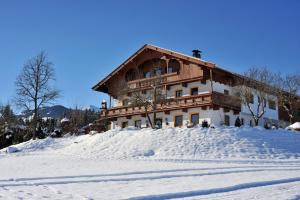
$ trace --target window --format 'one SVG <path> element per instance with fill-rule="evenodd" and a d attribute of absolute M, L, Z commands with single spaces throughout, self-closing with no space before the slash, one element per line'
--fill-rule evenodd
<path fill-rule="evenodd" d="M 157 67 L 155 70 L 155 75 L 158 76 L 162 75 L 162 67 Z"/>
<path fill-rule="evenodd" d="M 268 101 L 269 105 L 269 108 L 273 110 L 276 110 L 276 105 L 275 101 L 271 100 Z"/>
<path fill-rule="evenodd" d="M 155 125 L 157 129 L 158 127 L 159 129 L 162 128 L 162 119 L 161 118 L 157 118 L 156 121 Z"/>
<path fill-rule="evenodd" d="M 173 72 L 173 68 L 174 67 L 170 66 L 168 68 L 168 73 L 172 73 Z"/>
<path fill-rule="evenodd" d="M 224 115 L 224 124 L 227 126 L 231 125 L 230 124 L 230 119 L 229 115 Z"/>
<path fill-rule="evenodd" d="M 141 128 L 141 120 L 136 120 L 135 123 L 134 123 L 136 128 Z"/>
<path fill-rule="evenodd" d="M 198 88 L 191 88 L 191 95 L 198 95 Z"/>
<path fill-rule="evenodd" d="M 248 99 L 249 103 L 253 104 L 254 102 L 254 95 L 250 94 L 251 95 L 247 95 L 247 98 L 250 98 Z"/>
<path fill-rule="evenodd" d="M 177 90 L 175 93 L 175 97 L 181 97 L 182 95 L 182 90 Z"/>
<path fill-rule="evenodd" d="M 168 64 L 168 68 L 167 72 L 170 73 L 176 72 L 179 73 L 180 69 L 180 63 L 175 59 L 170 59 Z"/>
<path fill-rule="evenodd" d="M 258 97 L 258 103 L 263 103 L 264 107 L 266 107 L 266 99 L 264 98 Z M 263 101 L 264 102 L 261 102 L 261 98 Z"/>
<path fill-rule="evenodd" d="M 183 116 L 181 115 L 177 116 L 175 116 L 175 121 L 174 119 L 175 123 L 174 126 L 177 127 L 181 127 L 183 123 Z"/>
<path fill-rule="evenodd" d="M 144 72 L 144 78 L 150 78 L 151 76 L 151 72 L 147 71 L 149 72 Z"/>
<path fill-rule="evenodd" d="M 199 124 L 199 113 L 194 113 L 196 114 L 191 114 L 191 120 L 190 118 L 191 123 L 195 125 L 198 124 Z"/>
<path fill-rule="evenodd" d="M 229 95 L 229 91 L 225 89 L 224 88 L 224 93 L 225 95 Z"/>
<path fill-rule="evenodd" d="M 126 121 L 124 122 L 122 122 L 122 128 L 124 128 L 128 127 L 128 122 Z"/>
<path fill-rule="evenodd" d="M 124 99 L 122 102 L 123 107 L 124 106 L 128 106 L 129 103 L 128 99 Z"/>

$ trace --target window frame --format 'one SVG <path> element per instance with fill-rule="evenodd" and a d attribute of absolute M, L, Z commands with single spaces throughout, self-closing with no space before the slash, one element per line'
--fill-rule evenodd
<path fill-rule="evenodd" d="M 135 120 L 134 122 L 134 126 L 137 128 L 141 128 L 142 122 L 141 120 Z M 141 123 L 140 124 L 140 126 L 137 126 L 137 122 Z"/>
<path fill-rule="evenodd" d="M 183 125 L 183 115 L 175 115 L 174 118 L 174 127 L 182 127 Z M 176 119 L 178 118 L 176 117 L 181 117 L 181 124 L 180 125 L 178 124 L 177 123 Z"/>
<path fill-rule="evenodd" d="M 272 110 L 276 110 L 276 101 L 272 100 L 273 99 L 268 99 L 268 108 Z M 274 107 L 273 108 L 273 106 L 274 106 Z"/>
<path fill-rule="evenodd" d="M 123 129 L 123 128 L 127 128 L 128 127 L 128 121 L 124 121 L 121 123 L 121 128 Z M 125 124 L 126 124 L 126 125 Z M 125 125 L 125 126 L 124 125 Z"/>
<path fill-rule="evenodd" d="M 181 89 L 177 90 L 175 92 L 175 98 L 178 98 L 183 96 L 183 90 Z M 177 96 L 177 92 L 179 92 L 180 90 L 181 94 L 180 96 Z"/>
<path fill-rule="evenodd" d="M 190 122 L 195 125 L 200 123 L 200 115 L 199 114 L 201 113 L 198 112 L 194 112 L 196 113 L 191 113 L 190 116 Z M 198 122 L 196 123 L 195 124 L 192 120 L 192 116 L 194 115 L 197 115 L 198 117 Z"/>
<path fill-rule="evenodd" d="M 190 95 L 193 96 L 200 94 L 199 93 L 199 88 L 197 87 L 194 87 L 190 88 Z M 197 89 L 197 94 L 192 94 L 192 91 L 195 89 Z"/>
<path fill-rule="evenodd" d="M 230 116 L 228 115 L 224 115 L 224 125 L 226 126 L 230 126 Z M 228 117 L 228 121 L 226 120 Z M 226 123 L 227 122 L 229 123 Z"/>

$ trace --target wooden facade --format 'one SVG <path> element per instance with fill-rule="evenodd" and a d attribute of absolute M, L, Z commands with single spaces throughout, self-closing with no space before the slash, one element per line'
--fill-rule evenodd
<path fill-rule="evenodd" d="M 105 93 L 109 95 L 111 99 L 122 101 L 125 97 L 120 95 L 120 88 L 128 87 L 128 96 L 131 91 L 146 91 L 151 89 L 151 85 L 159 78 L 161 87 L 168 91 L 171 87 L 175 87 L 179 85 L 184 88 L 191 83 L 203 84 L 208 86 L 204 92 L 194 95 L 167 98 L 167 102 L 163 105 L 157 104 L 156 112 L 168 115 L 170 111 L 179 110 L 185 113 L 188 109 L 195 108 L 200 108 L 204 110 L 218 110 L 222 108 L 224 113 L 231 112 L 238 115 L 241 111 L 241 102 L 240 98 L 234 95 L 215 91 L 213 82 L 233 87 L 237 85 L 242 76 L 238 75 L 217 67 L 214 63 L 207 62 L 195 57 L 189 56 L 169 50 L 151 45 L 145 45 L 135 53 L 100 82 L 93 87 L 93 90 Z M 117 105 L 111 106 L 110 102 L 110 107 L 101 112 L 100 120 L 107 119 L 114 121 L 121 117 L 125 117 L 129 119 L 133 116 L 137 115 L 144 116 L 145 112 L 145 108 L 128 105 Z M 151 109 L 149 113 L 153 112 Z"/>

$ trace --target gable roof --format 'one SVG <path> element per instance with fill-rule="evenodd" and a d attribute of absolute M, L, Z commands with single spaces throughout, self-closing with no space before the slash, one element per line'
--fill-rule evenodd
<path fill-rule="evenodd" d="M 173 56 L 177 58 L 178 58 L 192 62 L 196 64 L 204 65 L 205 66 L 210 68 L 214 68 L 215 66 L 215 64 L 210 62 L 205 61 L 201 59 L 184 54 L 178 52 L 163 48 L 154 45 L 148 44 L 146 44 L 143 46 L 126 60 L 108 75 L 94 86 L 91 88 L 94 90 L 98 90 L 99 87 L 103 86 L 104 83 L 108 81 L 108 80 L 122 69 L 127 64 L 135 58 L 142 52 L 147 49 L 150 49 L 156 51 Z"/>

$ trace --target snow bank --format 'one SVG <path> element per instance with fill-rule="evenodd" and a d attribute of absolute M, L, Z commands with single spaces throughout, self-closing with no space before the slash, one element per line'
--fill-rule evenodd
<path fill-rule="evenodd" d="M 61 138 L 57 139 L 49 138 L 42 140 L 29 141 L 15 146 L 22 152 L 44 151 L 47 153 L 56 153 L 87 157 L 93 157 L 99 159 L 120 159 L 143 158 L 168 159 L 209 159 L 228 158 L 279 159 L 300 158 L 300 135 L 286 130 L 266 130 L 262 128 L 248 128 L 250 127 L 238 128 L 233 127 L 225 128 L 219 127 L 206 129 L 208 128 L 197 127 L 188 129 L 172 128 L 155 130 L 149 129 L 136 130 L 132 129 L 120 130 L 113 130 L 93 135 L 86 135 L 75 137 Z"/>
<path fill-rule="evenodd" d="M 300 122 L 297 122 L 293 124 L 289 126 L 288 125 L 288 129 L 295 130 L 300 130 Z"/>
<path fill-rule="evenodd" d="M 6 150 L 7 153 L 14 153 L 19 151 L 19 149 L 15 147 L 11 146 L 9 147 L 7 147 Z"/>

